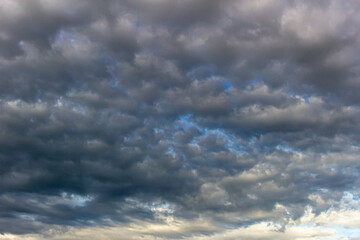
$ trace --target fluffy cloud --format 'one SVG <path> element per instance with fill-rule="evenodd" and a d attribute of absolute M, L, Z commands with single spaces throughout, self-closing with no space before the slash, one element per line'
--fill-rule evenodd
<path fill-rule="evenodd" d="M 0 239 L 74 239 L 92 238 L 100 232 L 105 239 L 119 239 L 119 233 L 127 239 L 239 239 L 350 239 L 358 237 L 359 157 L 359 72 L 357 51 L 360 47 L 358 28 L 360 19 L 356 13 L 359 4 L 354 1 L 249 1 L 167 0 L 107 1 L 3 0 L 0 4 L 0 225 Z"/>

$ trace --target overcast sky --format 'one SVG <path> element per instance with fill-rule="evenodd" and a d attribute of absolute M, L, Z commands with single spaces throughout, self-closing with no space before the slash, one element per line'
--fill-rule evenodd
<path fill-rule="evenodd" d="M 360 1 L 326 0 L 120 0 L 0 0 L 0 240 L 78 240 L 82 239 L 111 240 L 143 240 L 162 239 L 209 240 L 268 239 L 343 240 L 360 239 L 360 31 Z"/>

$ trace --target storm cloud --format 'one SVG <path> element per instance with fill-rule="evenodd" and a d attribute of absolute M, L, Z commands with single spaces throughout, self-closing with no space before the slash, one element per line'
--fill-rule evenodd
<path fill-rule="evenodd" d="M 360 181 L 360 124 L 360 66 L 359 2 L 351 1 L 195 0 L 106 0 L 102 1 L 88 0 L 1 0 L 0 8 L 0 239 L 320 239 L 355 239 L 360 236 Z"/>

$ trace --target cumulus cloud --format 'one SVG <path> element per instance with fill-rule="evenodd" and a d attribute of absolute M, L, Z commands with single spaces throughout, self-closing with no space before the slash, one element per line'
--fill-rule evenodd
<path fill-rule="evenodd" d="M 359 18 L 357 12 L 360 4 L 354 1 L 309 1 L 235 0 L 215 1 L 165 0 L 107 1 L 3 0 L 0 4 L 0 231 L 0 239 L 101 239 L 98 234 L 107 239 L 206 239 L 355 239 L 360 235 L 358 227 L 359 197 L 359 93 Z"/>

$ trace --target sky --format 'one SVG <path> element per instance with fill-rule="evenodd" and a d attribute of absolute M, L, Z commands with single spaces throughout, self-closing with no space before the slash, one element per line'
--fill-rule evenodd
<path fill-rule="evenodd" d="M 0 0 L 0 240 L 78 240 L 82 239 L 111 240 L 152 240 L 173 239 L 196 240 L 268 240 L 272 239 L 325 240 L 360 240 L 360 78 L 360 14 L 360 1 L 324 0 L 109 0 Z"/>

